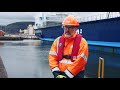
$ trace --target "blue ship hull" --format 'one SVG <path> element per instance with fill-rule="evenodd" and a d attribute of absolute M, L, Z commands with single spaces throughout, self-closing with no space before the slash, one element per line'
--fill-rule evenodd
<path fill-rule="evenodd" d="M 120 17 L 118 17 L 116 18 L 106 19 L 102 20 L 92 21 L 80 23 L 79 31 L 81 28 L 82 30 L 82 35 L 85 39 L 86 37 L 86 40 L 93 41 L 98 41 L 113 42 L 120 42 Z M 50 39 L 54 39 L 63 34 L 63 28 L 62 30 L 61 26 L 55 26 L 53 27 L 49 27 L 45 28 L 37 29 L 35 34 L 37 34 L 35 35 L 41 39 L 45 39 L 43 38 Z M 41 33 L 38 32 L 40 29 L 42 32 L 42 36 Z"/>
<path fill-rule="evenodd" d="M 110 77 L 109 71 L 113 73 L 111 74 L 114 74 L 114 77 L 118 77 L 120 76 L 116 73 L 115 75 L 115 72 L 120 69 L 119 67 L 120 63 L 119 64 L 120 48 L 120 17 L 115 18 L 107 19 L 102 20 L 92 21 L 80 23 L 80 27 L 79 30 L 82 29 L 82 36 L 87 40 L 89 47 L 89 51 L 95 51 L 95 53 L 90 52 L 89 57 L 88 63 L 86 69 L 86 75 L 92 77 L 96 75 L 97 77 L 97 74 L 94 74 L 97 72 L 97 68 L 94 68 L 95 66 L 98 67 L 97 64 L 98 66 L 99 57 L 103 57 L 105 60 L 105 77 Z M 62 30 L 61 26 L 57 26 L 53 27 L 43 28 L 36 30 L 37 31 L 41 30 L 42 32 L 42 36 L 40 33 L 36 33 L 36 37 L 37 35 L 41 40 L 45 40 L 52 41 L 59 36 L 61 36 L 63 33 L 63 28 Z M 116 54 L 119 54 L 119 56 L 115 57 Z M 104 56 L 107 55 L 109 56 Z M 97 51 L 99 52 L 96 52 Z M 92 66 L 94 67 L 91 67 Z"/>
<path fill-rule="evenodd" d="M 92 50 L 98 50 L 102 47 L 101 51 L 102 50 L 106 52 L 110 52 L 111 54 L 111 52 L 116 54 L 120 54 L 120 17 L 116 17 L 118 18 L 114 18 L 99 20 L 86 22 L 80 23 L 79 31 L 80 30 L 82 29 L 82 36 L 88 41 L 89 47 Z M 38 38 L 42 40 L 52 41 L 59 36 L 61 36 L 63 33 L 63 28 L 60 27 L 62 26 L 56 26 L 52 27 L 49 27 L 37 29 L 35 31 L 37 32 L 35 33 Z M 41 32 L 38 31 L 42 30 L 41 31 Z M 109 49 L 106 49 L 107 48 Z"/>

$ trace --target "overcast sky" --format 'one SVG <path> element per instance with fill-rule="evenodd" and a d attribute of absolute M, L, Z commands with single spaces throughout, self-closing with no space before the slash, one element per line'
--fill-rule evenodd
<path fill-rule="evenodd" d="M 34 17 L 40 13 L 41 12 L 0 12 L 0 25 L 5 25 L 16 22 L 25 21 L 34 21 Z M 84 17 L 94 15 L 106 13 L 107 12 L 74 12 L 72 13 L 77 13 L 78 14 L 82 17 Z M 69 12 L 67 13 L 71 13 L 73 12 Z M 65 12 L 60 12 L 63 13 Z M 52 11 L 51 13 L 53 13 Z"/>

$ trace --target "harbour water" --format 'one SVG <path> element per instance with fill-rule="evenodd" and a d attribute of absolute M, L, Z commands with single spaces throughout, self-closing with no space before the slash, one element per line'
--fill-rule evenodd
<path fill-rule="evenodd" d="M 48 55 L 50 48 L 52 44 L 53 43 L 49 41 L 31 40 L 25 40 L 21 41 L 0 41 L 0 55 L 2 59 L 8 75 L 8 78 L 53 78 L 53 76 L 50 70 L 48 62 Z M 98 70 L 98 61 L 99 57 L 103 57 L 104 59 L 105 64 L 105 68 L 104 77 L 107 78 L 120 78 L 120 55 L 115 55 L 108 53 L 101 52 L 95 51 L 89 51 L 89 56 L 85 74 L 88 77 L 97 78 Z"/>
<path fill-rule="evenodd" d="M 53 77 L 49 68 L 48 61 L 48 56 L 50 45 L 42 43 L 40 40 L 25 40 L 23 41 L 4 41 L 0 42 L 0 55 L 2 59 L 8 75 L 8 78 L 51 78 Z"/>

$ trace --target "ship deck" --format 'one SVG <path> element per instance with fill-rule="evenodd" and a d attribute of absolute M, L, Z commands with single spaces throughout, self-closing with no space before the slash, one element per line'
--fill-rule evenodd
<path fill-rule="evenodd" d="M 89 50 L 92 50 L 97 51 L 110 53 L 115 54 L 120 54 L 120 42 L 110 42 L 96 41 L 87 41 L 89 46 Z M 41 40 L 42 40 L 45 41 L 43 40 L 48 41 L 54 41 L 54 39 L 48 38 L 41 38 Z"/>
<path fill-rule="evenodd" d="M 95 45 L 100 46 L 113 47 L 120 47 L 120 42 L 109 42 L 97 41 L 87 41 L 89 45 Z"/>
<path fill-rule="evenodd" d="M 87 41 L 89 45 L 101 46 L 112 47 L 120 47 L 120 42 L 110 42 L 98 41 Z M 48 38 L 41 38 L 41 40 L 54 41 L 56 39 Z"/>
<path fill-rule="evenodd" d="M 87 41 L 89 46 L 89 49 L 92 50 L 97 51 L 110 53 L 115 54 L 119 54 L 120 56 L 120 42 L 110 42 L 96 41 Z"/>

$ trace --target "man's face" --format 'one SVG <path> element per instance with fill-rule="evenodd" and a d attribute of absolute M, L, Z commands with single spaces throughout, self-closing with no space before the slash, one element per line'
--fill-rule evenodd
<path fill-rule="evenodd" d="M 68 37 L 72 36 L 77 32 L 75 31 L 79 28 L 72 26 L 63 26 L 64 32 L 64 34 Z"/>

